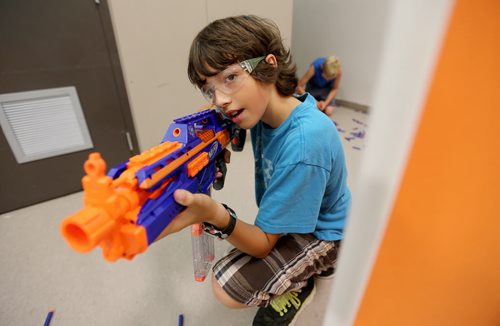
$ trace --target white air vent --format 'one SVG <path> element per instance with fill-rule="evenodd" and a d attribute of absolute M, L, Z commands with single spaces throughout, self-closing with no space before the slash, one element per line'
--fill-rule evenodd
<path fill-rule="evenodd" d="M 22 163 L 87 149 L 93 146 L 88 130 L 75 87 L 60 88 L 14 93 L 0 95 L 0 124 L 18 163 Z"/>

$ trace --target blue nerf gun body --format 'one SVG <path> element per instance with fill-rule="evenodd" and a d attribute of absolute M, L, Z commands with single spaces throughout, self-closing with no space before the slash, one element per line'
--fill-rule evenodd
<path fill-rule="evenodd" d="M 85 175 L 82 179 L 84 194 L 84 208 L 63 220 L 60 231 L 72 249 L 81 252 L 89 252 L 99 244 L 102 248 L 104 258 L 110 261 L 115 261 L 120 258 L 132 259 L 136 254 L 143 252 L 184 208 L 173 200 L 173 194 L 176 189 L 186 189 L 194 193 L 207 193 L 212 185 L 217 189 L 223 187 L 223 178 L 214 184 L 217 167 L 225 172 L 223 151 L 233 138 L 241 137 L 241 131 L 230 121 L 225 119 L 215 110 L 207 110 L 174 120 L 167 131 L 161 144 L 136 156 L 113 168 L 105 175 L 106 165 L 99 153 L 92 153 L 84 165 Z M 239 150 L 235 143 L 234 149 Z"/>

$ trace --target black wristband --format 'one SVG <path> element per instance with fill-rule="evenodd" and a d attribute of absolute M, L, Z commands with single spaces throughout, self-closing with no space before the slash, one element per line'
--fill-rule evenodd
<path fill-rule="evenodd" d="M 234 229 L 236 224 L 237 216 L 235 212 L 229 207 L 225 204 L 222 204 L 227 211 L 228 211 L 230 218 L 228 225 L 223 228 L 224 229 L 219 229 L 213 225 L 209 223 L 205 222 L 201 224 L 203 224 L 203 228 L 205 232 L 216 237 L 220 239 L 224 239 L 230 236 Z"/>
<path fill-rule="evenodd" d="M 222 230 L 221 229 L 221 233 L 227 237 L 231 235 L 234 229 L 236 224 L 237 216 L 233 209 L 232 209 L 225 204 L 223 202 L 222 204 L 227 211 L 228 211 L 230 218 L 230 220 L 227 226 Z"/>

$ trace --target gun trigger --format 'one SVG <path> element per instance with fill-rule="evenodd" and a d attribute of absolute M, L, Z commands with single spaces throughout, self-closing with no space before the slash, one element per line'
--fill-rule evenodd
<path fill-rule="evenodd" d="M 222 174 L 221 178 L 216 178 L 213 184 L 213 188 L 216 190 L 221 190 L 224 186 L 227 169 L 226 163 L 225 163 L 223 155 L 219 155 L 219 156 L 216 160 L 215 165 L 216 163 L 216 167 Z"/>

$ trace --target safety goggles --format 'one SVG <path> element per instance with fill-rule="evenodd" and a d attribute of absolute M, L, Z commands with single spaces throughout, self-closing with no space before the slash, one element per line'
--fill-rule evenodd
<path fill-rule="evenodd" d="M 232 65 L 215 75 L 210 84 L 206 84 L 201 87 L 201 91 L 203 95 L 210 103 L 215 104 L 215 96 L 216 90 L 226 95 L 230 95 L 240 90 L 246 79 L 260 62 L 265 59 L 265 56 L 249 59 Z"/>

